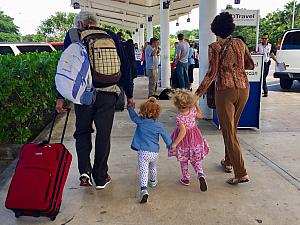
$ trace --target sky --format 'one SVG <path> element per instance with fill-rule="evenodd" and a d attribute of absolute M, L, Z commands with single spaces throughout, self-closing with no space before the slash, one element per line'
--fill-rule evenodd
<path fill-rule="evenodd" d="M 4 11 L 5 14 L 10 16 L 14 18 L 14 22 L 20 28 L 20 32 L 22 35 L 36 33 L 36 28 L 40 25 L 41 21 L 45 20 L 53 14 L 58 11 L 73 12 L 78 12 L 78 10 L 74 10 L 70 5 L 71 0 L 0 0 L 0 11 Z M 278 9 L 282 9 L 285 4 L 292 0 L 241 0 L 241 4 L 237 6 L 240 8 L 253 9 L 259 9 L 262 17 L 266 16 L 269 12 L 275 11 Z M 170 33 L 175 34 L 179 30 L 185 29 L 190 30 L 198 28 L 199 24 L 199 17 L 198 10 L 194 9 L 190 15 L 191 21 L 190 23 L 187 23 L 187 16 L 181 17 L 179 20 L 179 27 L 176 26 L 176 21 L 170 22 Z M 218 11 L 225 8 L 227 4 L 233 4 L 235 0 L 218 0 Z"/>

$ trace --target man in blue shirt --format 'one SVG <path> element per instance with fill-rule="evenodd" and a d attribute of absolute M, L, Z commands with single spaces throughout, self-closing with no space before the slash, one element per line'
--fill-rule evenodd
<path fill-rule="evenodd" d="M 176 49 L 176 71 L 179 83 L 179 88 L 184 89 L 188 89 L 189 87 L 188 68 L 188 62 L 189 48 L 189 44 L 184 39 L 184 35 L 182 34 L 178 34 L 178 37 L 179 43 Z"/>
<path fill-rule="evenodd" d="M 155 96 L 157 88 L 158 70 L 158 58 L 157 54 L 158 52 L 159 40 L 156 38 L 151 38 L 150 41 L 150 45 L 148 45 L 145 51 L 146 71 L 146 73 L 149 78 L 149 91 L 148 98 L 152 96 Z"/>
<path fill-rule="evenodd" d="M 135 103 L 133 97 L 133 84 L 130 71 L 130 65 L 123 48 L 119 41 L 117 36 L 112 32 L 105 29 L 104 31 L 112 38 L 115 43 L 121 63 L 121 76 L 120 80 L 117 84 L 105 87 L 100 86 L 97 82 L 93 81 L 93 85 L 96 90 L 96 97 L 95 102 L 91 105 L 81 105 L 75 104 L 76 124 L 75 123 L 76 129 L 74 135 L 76 142 L 76 147 L 78 162 L 78 167 L 80 175 L 80 186 L 92 186 L 92 176 L 95 183 L 96 189 L 103 189 L 112 181 L 108 173 L 108 167 L 107 163 L 110 151 L 110 138 L 113 122 L 116 102 L 120 93 L 120 89 L 118 86 L 123 87 L 127 96 L 128 105 L 134 106 Z M 78 33 L 78 37 L 80 41 L 80 32 L 83 30 L 98 30 L 101 28 L 96 27 L 97 19 L 93 13 L 85 11 L 81 11 L 74 19 L 74 26 L 80 29 L 71 29 L 66 35 L 64 43 L 64 50 L 72 43 L 73 36 L 72 32 Z M 95 153 L 94 164 L 92 167 L 90 160 L 90 155 L 92 148 L 92 139 L 91 134 L 94 132 L 93 127 L 94 122 L 96 129 Z M 64 98 L 58 93 L 56 105 L 56 110 L 60 113 L 65 112 L 64 103 Z"/>

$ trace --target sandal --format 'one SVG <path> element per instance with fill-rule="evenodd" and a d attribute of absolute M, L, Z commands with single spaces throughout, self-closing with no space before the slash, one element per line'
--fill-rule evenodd
<path fill-rule="evenodd" d="M 221 165 L 225 172 L 227 173 L 231 173 L 233 171 L 233 167 L 231 166 L 229 166 L 225 164 L 225 160 L 223 158 L 221 161 Z"/>
<path fill-rule="evenodd" d="M 232 185 L 236 185 L 240 183 L 245 183 L 250 181 L 249 176 L 247 175 L 241 178 L 232 178 L 228 180 L 227 181 L 228 184 Z"/>

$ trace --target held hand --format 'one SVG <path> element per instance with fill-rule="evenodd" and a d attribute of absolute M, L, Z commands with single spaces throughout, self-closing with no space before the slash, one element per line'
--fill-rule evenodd
<path fill-rule="evenodd" d="M 177 146 L 178 145 L 173 143 L 171 147 L 171 150 L 175 150 Z"/>
<path fill-rule="evenodd" d="M 56 111 L 59 113 L 63 113 L 67 111 L 66 107 L 65 109 L 64 106 L 64 99 L 57 99 L 56 102 Z"/>
<path fill-rule="evenodd" d="M 127 105 L 132 107 L 135 108 L 135 100 L 132 98 L 128 99 L 127 100 Z"/>

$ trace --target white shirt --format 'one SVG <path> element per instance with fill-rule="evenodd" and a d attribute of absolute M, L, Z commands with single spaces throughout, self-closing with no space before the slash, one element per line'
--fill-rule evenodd
<path fill-rule="evenodd" d="M 272 50 L 272 44 L 268 43 L 267 45 L 263 45 L 261 42 L 258 46 L 258 52 L 262 54 L 264 54 L 264 62 L 269 62 L 271 58 L 270 59 L 270 54 Z"/>

